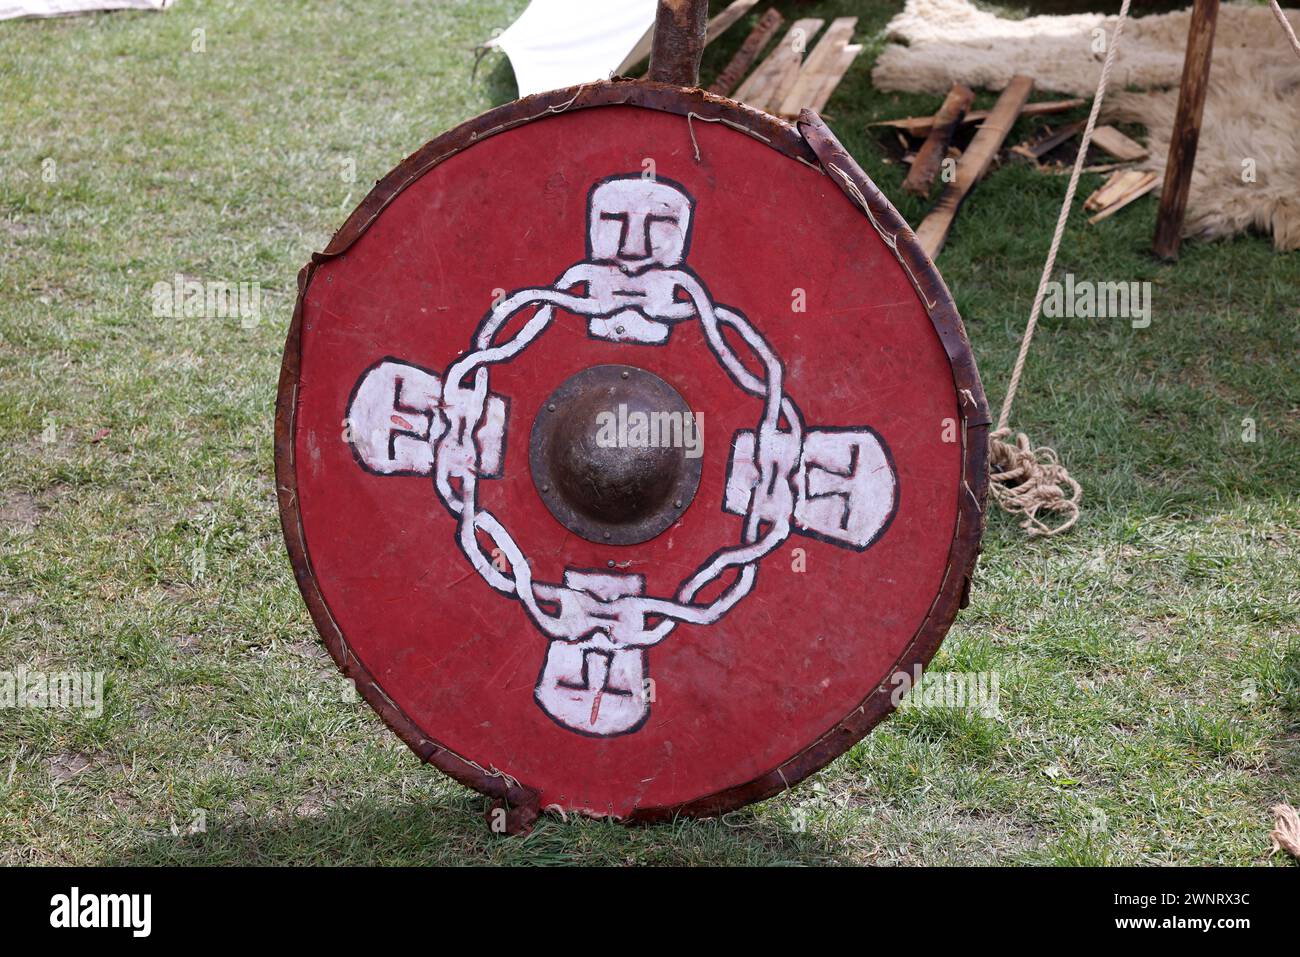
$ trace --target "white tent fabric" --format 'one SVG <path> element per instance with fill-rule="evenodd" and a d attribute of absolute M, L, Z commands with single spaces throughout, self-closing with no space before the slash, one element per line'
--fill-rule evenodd
<path fill-rule="evenodd" d="M 131 9 L 162 10 L 170 6 L 174 0 L 0 0 L 0 20 L 28 17 L 54 17 L 92 12 Z"/>
<path fill-rule="evenodd" d="M 533 0 L 517 20 L 501 34 L 484 45 L 502 49 L 511 61 L 521 96 L 606 78 L 619 69 L 629 54 L 653 26 L 657 5 L 656 0 Z"/>

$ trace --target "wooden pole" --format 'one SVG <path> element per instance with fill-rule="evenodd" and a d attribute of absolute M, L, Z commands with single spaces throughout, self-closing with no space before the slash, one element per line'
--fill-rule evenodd
<path fill-rule="evenodd" d="M 699 68 L 706 39 L 708 0 L 659 0 L 653 36 L 648 79 L 688 87 L 699 86 Z"/>
<path fill-rule="evenodd" d="M 1169 149 L 1153 247 L 1157 256 L 1169 260 L 1178 258 L 1182 229 L 1203 114 L 1220 0 L 1194 0 L 1176 114 Z"/>

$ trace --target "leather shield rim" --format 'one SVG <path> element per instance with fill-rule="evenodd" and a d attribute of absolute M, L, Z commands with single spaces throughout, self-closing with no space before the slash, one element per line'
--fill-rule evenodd
<path fill-rule="evenodd" d="M 346 251 L 401 192 L 442 161 L 499 132 L 570 110 L 622 105 L 653 109 L 686 117 L 686 121 L 721 122 L 830 177 L 889 245 L 910 277 L 948 356 L 962 422 L 962 472 L 953 537 L 941 586 L 923 622 L 880 684 L 828 731 L 771 770 L 747 782 L 675 805 L 639 807 L 620 821 L 643 823 L 722 814 L 788 789 L 844 753 L 893 711 L 892 676 L 927 667 L 967 598 L 983 528 L 987 477 L 988 407 L 964 327 L 948 289 L 904 220 L 814 113 L 805 111 L 795 126 L 737 102 L 700 90 L 622 78 L 539 94 L 492 109 L 431 140 L 380 180 L 319 254 L 298 273 L 298 295 L 283 354 L 275 414 L 275 469 L 280 519 L 292 568 L 313 622 L 339 668 L 387 725 L 421 758 L 464 785 L 510 805 L 538 809 L 538 793 L 495 767 L 486 769 L 438 744 L 387 696 L 349 646 L 320 591 L 307 551 L 298 503 L 294 434 L 300 366 L 302 307 L 316 267 Z"/>

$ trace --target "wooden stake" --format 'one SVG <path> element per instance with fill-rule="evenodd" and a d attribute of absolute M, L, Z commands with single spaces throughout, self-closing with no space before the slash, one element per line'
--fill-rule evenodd
<path fill-rule="evenodd" d="M 973 100 L 974 92 L 962 84 L 955 84 L 948 93 L 939 111 L 935 114 L 930 132 L 912 164 L 910 172 L 902 184 L 902 188 L 918 196 L 928 196 L 952 137 Z"/>
<path fill-rule="evenodd" d="M 750 10 L 758 0 L 736 0 L 709 21 L 703 36 L 703 44 L 707 45 Z M 655 22 L 624 60 L 615 72 L 619 75 L 628 75 L 650 56 L 654 38 L 658 25 L 658 16 Z M 664 15 L 664 3 L 660 2 L 659 16 Z M 674 0 L 673 7 L 680 6 L 679 0 Z"/>
<path fill-rule="evenodd" d="M 1169 260 L 1176 259 L 1180 248 L 1182 229 L 1203 114 L 1219 4 L 1219 0 L 1194 0 L 1190 24 L 1179 97 L 1160 200 L 1156 231 L 1153 247 L 1157 256 Z"/>
<path fill-rule="evenodd" d="M 947 235 L 962 203 L 979 180 L 984 176 L 1013 125 L 1020 114 L 1033 88 L 1033 78 L 1017 74 L 1010 81 L 982 126 L 957 164 L 956 180 L 946 186 L 938 201 L 916 230 L 916 236 L 926 254 L 933 259 L 943 247 Z"/>
<path fill-rule="evenodd" d="M 708 0 L 660 0 L 653 32 L 648 79 L 685 87 L 697 87 L 699 80 L 699 68 L 705 43 Z"/>

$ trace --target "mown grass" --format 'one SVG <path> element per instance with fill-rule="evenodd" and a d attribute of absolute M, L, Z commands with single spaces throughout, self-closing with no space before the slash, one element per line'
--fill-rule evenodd
<path fill-rule="evenodd" d="M 936 668 L 1000 674 L 1000 713 L 915 710 L 898 715 L 806 786 L 723 820 L 630 830 L 606 823 L 546 820 L 525 840 L 492 838 L 481 820 L 485 801 L 419 764 L 364 705 L 348 698 L 305 613 L 280 543 L 271 470 L 271 424 L 277 369 L 297 272 L 378 177 L 431 136 L 513 94 L 509 66 L 489 59 L 471 83 L 472 45 L 512 20 L 524 0 L 248 4 L 183 0 L 171 11 L 0 25 L 0 669 L 105 671 L 108 683 L 102 716 L 27 709 L 0 712 L 0 862 L 209 863 L 1265 863 L 1271 803 L 1300 800 L 1300 648 L 1296 568 L 1300 537 L 1300 390 L 1296 378 L 1300 261 L 1257 237 L 1188 245 L 1176 267 L 1149 257 L 1155 205 L 1147 199 L 1096 227 L 1076 216 L 1066 234 L 1058 270 L 1098 280 L 1148 280 L 1154 284 L 1153 324 L 1138 330 L 1121 320 L 1048 320 L 1040 327 L 1015 423 L 1058 449 L 1088 490 L 1083 520 L 1069 536 L 1029 542 L 1005 515 L 992 515 L 973 601 L 946 642 Z M 1012 164 L 992 176 L 965 207 L 939 264 L 960 305 L 992 400 L 1000 401 L 1065 182 Z M 829 122 L 912 223 L 926 204 L 906 195 L 868 120 L 934 110 L 937 98 L 880 94 L 868 75 L 893 3 L 776 4 L 792 16 L 857 13 L 867 48 L 826 110 Z M 153 318 L 148 290 L 175 275 L 261 282 L 269 297 L 258 324 Z M 705 76 L 714 74 L 746 34 L 741 25 L 707 52 Z M 190 52 L 201 27 L 207 52 Z"/>

